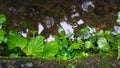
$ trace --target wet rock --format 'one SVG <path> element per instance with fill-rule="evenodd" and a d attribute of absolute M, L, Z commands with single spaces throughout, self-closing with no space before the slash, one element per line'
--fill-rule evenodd
<path fill-rule="evenodd" d="M 31 68 L 34 66 L 33 63 L 26 63 L 25 66 Z"/>
<path fill-rule="evenodd" d="M 11 58 L 4 59 L 6 58 L 0 59 L 0 68 L 119 68 L 120 66 L 120 60 L 118 60 L 117 61 L 116 56 L 106 56 L 94 55 L 96 56 L 83 57 L 70 60 L 65 60 L 67 61 L 63 60 L 54 60 L 56 59 L 52 60 L 43 59 L 31 58 L 24 58 L 12 59 L 14 58 L 10 59 Z"/>

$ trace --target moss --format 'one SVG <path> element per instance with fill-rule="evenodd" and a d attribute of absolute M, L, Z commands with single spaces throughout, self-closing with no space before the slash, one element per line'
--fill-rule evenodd
<path fill-rule="evenodd" d="M 77 59 L 65 60 L 52 59 L 48 59 L 32 58 L 24 58 L 26 57 L 22 58 L 15 58 L 17 59 L 13 58 L 2 58 L 1 56 L 0 61 L 0 66 L 2 66 L 4 68 L 3 62 L 5 64 L 6 64 L 7 67 L 6 68 L 8 68 L 10 66 L 12 66 L 16 68 L 22 68 L 20 67 L 25 68 L 26 68 L 25 64 L 28 63 L 32 63 L 34 68 L 119 68 L 120 64 L 120 60 L 117 61 L 116 56 L 104 55 L 95 55 L 93 56 L 85 57 L 75 58 Z M 25 67 L 22 67 L 23 66 Z"/>

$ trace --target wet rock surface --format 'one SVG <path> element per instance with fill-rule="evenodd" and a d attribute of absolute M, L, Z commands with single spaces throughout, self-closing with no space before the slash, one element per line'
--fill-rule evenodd
<path fill-rule="evenodd" d="M 43 25 L 44 29 L 42 33 L 40 34 L 47 36 L 48 38 L 49 34 L 57 34 L 57 29 L 60 25 L 59 23 L 64 20 L 71 24 L 71 25 L 75 25 L 77 21 L 79 21 L 81 18 L 85 23 L 81 25 L 79 25 L 76 29 L 76 31 L 81 28 L 87 25 L 93 27 L 99 27 L 99 25 L 103 24 L 107 26 L 102 29 L 113 29 L 114 26 L 118 24 L 116 23 L 117 15 L 117 14 L 120 9 L 119 5 L 120 1 L 118 0 L 99 0 L 101 1 L 95 0 L 74 0 L 70 1 L 58 0 L 46 0 L 48 1 L 40 0 L 35 0 L 37 1 L 31 0 L 25 0 L 27 1 L 21 0 L 0 0 L 0 13 L 4 13 L 6 15 L 8 24 L 6 25 L 9 26 L 5 29 L 8 31 L 11 29 L 18 29 L 20 31 L 26 28 L 30 29 L 38 30 L 38 24 L 41 23 Z M 24 25 L 24 22 L 28 22 L 26 23 L 33 26 L 30 26 L 20 27 Z M 50 28 L 47 27 L 50 26 Z M 54 25 L 53 23 L 54 21 Z M 107 27 L 108 26 L 110 27 Z"/>
<path fill-rule="evenodd" d="M 106 56 L 97 56 L 99 55 L 90 57 L 83 58 L 79 58 L 72 60 L 64 61 L 66 60 L 46 60 L 44 59 L 40 60 L 42 59 L 32 58 L 25 58 L 11 59 L 7 59 L 3 58 L 5 59 L 0 59 L 0 68 L 119 68 L 120 66 L 120 60 L 118 60 L 114 57 L 108 56 L 104 57 Z"/>

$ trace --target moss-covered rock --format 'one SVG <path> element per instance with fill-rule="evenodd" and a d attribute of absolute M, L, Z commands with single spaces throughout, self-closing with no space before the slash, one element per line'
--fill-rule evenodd
<path fill-rule="evenodd" d="M 53 59 L 47 60 L 47 59 L 31 58 L 15 58 L 17 59 L 11 58 L 1 58 L 0 61 L 0 68 L 119 68 L 120 66 L 120 60 L 118 60 L 117 61 L 116 56 L 107 56 L 109 55 L 105 56 L 106 55 L 102 56 L 100 55 L 96 55 L 94 56 L 86 57 L 76 58 L 78 59 L 66 60 L 59 60 Z"/>

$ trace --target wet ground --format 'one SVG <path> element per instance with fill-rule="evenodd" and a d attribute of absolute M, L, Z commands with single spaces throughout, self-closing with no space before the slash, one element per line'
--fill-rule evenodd
<path fill-rule="evenodd" d="M 65 21 L 71 25 L 74 26 L 78 25 L 77 26 L 75 29 L 75 31 L 87 25 L 91 27 L 101 27 L 102 25 L 106 26 L 100 29 L 112 30 L 115 27 L 113 26 L 119 25 L 116 23 L 117 15 L 118 11 L 120 11 L 120 0 L 70 0 L 72 1 L 68 0 L 0 0 L 0 13 L 4 13 L 5 14 L 7 18 L 7 22 L 4 26 L 7 32 L 8 31 L 12 29 L 17 29 L 20 31 L 24 30 L 25 29 L 34 30 L 38 30 L 38 24 L 40 23 L 44 28 L 44 29 L 41 34 L 42 35 L 48 38 L 49 34 L 53 34 L 53 35 L 58 33 L 57 31 L 61 21 Z M 57 61 L 32 59 L 33 58 L 27 59 L 10 59 L 5 58 L 0 59 L 0 68 L 119 68 L 120 66 L 120 61 L 117 61 L 117 59 L 112 57 L 105 58 L 105 59 L 100 56 L 96 56 L 94 57 L 90 57 L 87 59 L 79 59 L 71 61 L 65 62 L 67 61 Z M 84 23 L 79 25 L 78 21 L 83 21 Z M 40 30 L 42 29 L 41 27 Z"/>
<path fill-rule="evenodd" d="M 95 0 L 71 0 L 73 1 L 65 0 L 46 0 L 48 1 L 42 0 L 35 0 L 37 1 L 31 0 L 0 0 L 0 13 L 4 13 L 6 15 L 7 19 L 6 30 L 8 31 L 12 29 L 16 29 L 16 28 L 20 31 L 27 28 L 30 30 L 38 30 L 38 24 L 40 23 L 44 28 L 44 29 L 41 34 L 47 37 L 50 35 L 48 34 L 57 34 L 58 25 L 59 27 L 61 21 L 65 21 L 68 23 L 73 26 L 75 26 L 78 21 L 80 20 L 84 21 L 84 24 L 80 25 L 79 24 L 77 28 L 75 28 L 76 30 L 81 28 L 87 25 L 91 27 L 100 27 L 100 25 L 104 25 L 107 26 L 101 29 L 113 29 L 114 26 L 118 24 L 116 23 L 117 15 L 117 14 L 120 9 L 120 1 L 118 0 L 99 0 L 101 1 Z"/>

